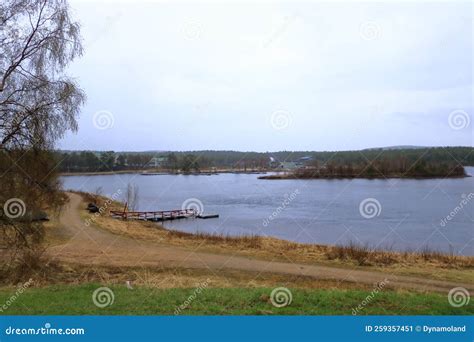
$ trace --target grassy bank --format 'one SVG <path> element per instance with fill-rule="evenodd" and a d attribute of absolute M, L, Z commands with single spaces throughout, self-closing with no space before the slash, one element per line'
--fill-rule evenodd
<path fill-rule="evenodd" d="M 194 234 L 165 229 L 156 223 L 143 221 L 124 221 L 111 218 L 107 213 L 94 217 L 94 226 L 106 230 L 114 234 L 126 236 L 138 240 L 152 241 L 162 245 L 189 248 L 196 251 L 223 254 L 231 254 L 261 259 L 288 262 L 288 260 L 299 263 L 323 265 L 345 268 L 354 268 L 388 272 L 398 275 L 411 275 L 427 277 L 434 279 L 455 281 L 468 283 L 474 281 L 474 257 L 450 255 L 432 251 L 426 248 L 416 252 L 401 252 L 377 250 L 366 246 L 360 246 L 352 244 L 348 246 L 332 246 L 296 243 L 269 237 L 255 236 L 229 237 L 202 233 Z M 107 199 L 103 197 L 79 192 L 85 200 L 84 209 L 87 202 L 95 202 L 100 205 Z M 84 220 L 91 219 L 92 215 L 85 210 L 80 213 Z M 124 206 L 119 203 L 113 203 L 118 209 Z"/>
<path fill-rule="evenodd" d="M 102 309 L 93 304 L 92 296 L 94 291 L 103 285 L 90 283 L 76 286 L 62 285 L 28 289 L 16 298 L 10 306 L 0 314 L 19 315 L 58 315 L 67 314 L 80 315 L 84 314 L 103 315 L 174 315 L 177 308 L 182 307 L 177 313 L 187 315 L 352 315 L 354 310 L 371 296 L 371 291 L 331 289 L 308 290 L 300 289 L 290 289 L 293 301 L 288 306 L 279 308 L 272 305 L 270 297 L 273 288 L 210 288 L 202 287 L 199 293 L 193 288 L 160 289 L 145 287 L 128 288 L 124 285 L 115 285 L 108 287 L 113 291 L 114 299 L 113 304 Z M 360 306 L 357 315 L 469 315 L 474 314 L 474 306 L 473 302 L 457 309 L 449 305 L 446 295 L 388 291 L 384 290 L 372 296 L 368 304 Z M 5 303 L 16 291 L 12 288 L 2 288 L 0 292 L 0 303 Z"/>

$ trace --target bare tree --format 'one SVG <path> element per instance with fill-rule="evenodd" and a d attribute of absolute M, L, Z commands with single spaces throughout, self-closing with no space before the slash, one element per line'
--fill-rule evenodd
<path fill-rule="evenodd" d="M 57 140 L 62 137 L 67 130 L 77 130 L 77 116 L 86 97 L 74 80 L 66 75 L 64 71 L 67 65 L 82 53 L 79 25 L 70 18 L 68 3 L 64 0 L 1 0 L 0 5 L 0 205 L 3 210 L 0 214 L 0 227 L 7 238 L 7 246 L 14 261 L 22 260 L 26 270 L 33 267 L 32 260 L 38 260 L 37 254 L 44 231 L 41 223 L 35 221 L 35 215 L 41 210 L 55 207 L 64 202 L 64 198 L 58 190 L 60 186 L 55 173 L 57 164 L 49 151 Z M 6 258 L 1 258 L 0 269 L 5 267 Z M 8 272 L 0 272 L 1 277 Z"/>
<path fill-rule="evenodd" d="M 79 25 L 70 19 L 68 4 L 63 0 L 9 0 L 0 2 L 0 148 L 15 148 L 35 146 L 50 146 L 57 139 L 63 136 L 66 130 L 77 130 L 76 116 L 86 97 L 72 79 L 63 73 L 65 67 L 75 58 L 82 54 Z"/>

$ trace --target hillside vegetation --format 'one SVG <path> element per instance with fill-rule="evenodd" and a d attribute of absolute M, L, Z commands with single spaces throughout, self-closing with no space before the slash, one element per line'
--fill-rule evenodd
<path fill-rule="evenodd" d="M 277 162 L 295 162 L 305 157 L 307 166 L 320 165 L 354 165 L 354 167 L 370 164 L 378 165 L 389 163 L 395 163 L 404 165 L 408 168 L 417 163 L 416 168 L 426 165 L 439 165 L 440 168 L 456 166 L 474 166 L 474 147 L 436 147 L 431 148 L 374 149 L 355 151 L 326 151 L 322 152 L 308 151 L 252 152 L 222 151 L 147 152 L 82 151 L 55 151 L 58 169 L 62 172 L 95 172 L 150 169 L 155 168 L 171 171 L 191 171 L 208 170 L 212 168 L 223 169 L 253 169 L 268 170 L 275 166 L 270 163 L 271 158 Z"/>

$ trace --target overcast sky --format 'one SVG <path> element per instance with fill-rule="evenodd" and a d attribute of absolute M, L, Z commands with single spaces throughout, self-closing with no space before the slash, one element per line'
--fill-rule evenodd
<path fill-rule="evenodd" d="M 224 149 L 266 151 L 289 150 L 339 150 L 398 145 L 446 146 L 451 145 L 473 146 L 473 11 L 471 3 L 385 2 L 372 3 L 336 2 L 286 2 L 275 4 L 266 1 L 189 3 L 165 1 L 99 2 L 70 0 L 74 16 L 82 25 L 85 54 L 71 65 L 69 71 L 78 81 L 89 97 L 79 120 L 79 133 L 66 135 L 58 147 L 66 149 L 114 150 L 119 151 Z"/>

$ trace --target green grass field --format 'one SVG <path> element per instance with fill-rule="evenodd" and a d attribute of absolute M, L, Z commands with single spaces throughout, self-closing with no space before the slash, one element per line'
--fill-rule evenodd
<path fill-rule="evenodd" d="M 369 291 L 349 290 L 313 290 L 291 289 L 293 300 L 287 307 L 277 308 L 272 305 L 270 299 L 271 288 L 204 288 L 199 294 L 193 289 L 155 289 L 143 287 L 130 290 L 123 286 L 109 286 L 114 294 L 114 301 L 112 305 L 102 308 L 95 306 L 92 300 L 92 292 L 102 285 L 96 284 L 77 285 L 65 285 L 28 289 L 16 298 L 7 309 L 3 309 L 2 315 L 64 315 L 68 314 L 77 315 L 89 314 L 96 315 L 174 315 L 177 307 L 184 305 L 190 297 L 195 297 L 179 314 L 190 315 L 352 315 L 352 309 L 358 306 L 370 293 Z M 364 315 L 374 314 L 389 315 L 399 314 L 408 315 L 473 315 L 474 307 L 472 302 L 460 308 L 454 308 L 448 303 L 447 296 L 438 294 L 407 293 L 388 291 L 382 291 L 375 295 L 372 301 L 361 309 L 357 314 Z M 15 289 L 2 288 L 0 292 L 0 309 L 15 293 Z"/>

